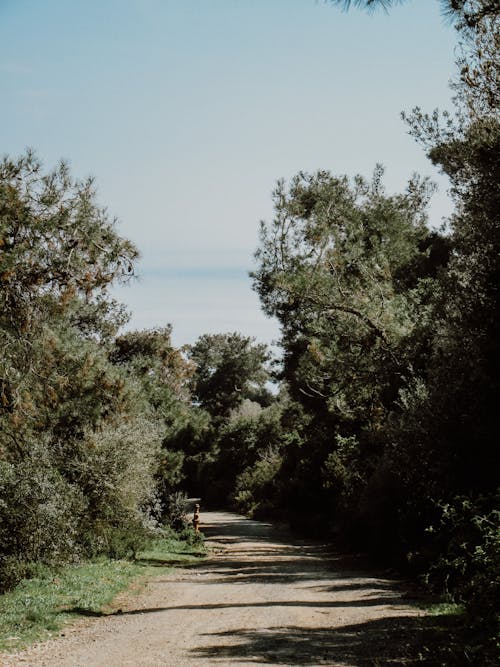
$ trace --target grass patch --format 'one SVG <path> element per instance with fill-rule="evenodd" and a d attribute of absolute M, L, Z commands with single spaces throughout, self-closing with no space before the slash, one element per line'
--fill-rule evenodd
<path fill-rule="evenodd" d="M 39 568 L 36 577 L 23 581 L 14 589 L 0 596 L 0 651 L 8 652 L 24 648 L 35 642 L 49 638 L 79 617 L 104 615 L 117 594 L 125 589 L 135 580 L 159 574 L 158 567 L 164 573 L 176 565 L 187 566 L 196 562 L 206 553 L 202 543 L 193 544 L 170 536 L 164 539 L 153 540 L 146 550 L 139 552 L 137 562 L 103 559 L 76 565 L 69 565 L 57 570 Z"/>
<path fill-rule="evenodd" d="M 21 582 L 17 587 L 0 598 L 0 650 L 4 650 L 24 647 L 37 640 L 47 638 L 59 630 L 70 620 L 74 620 L 75 614 L 72 610 L 79 609 L 92 613 L 99 613 L 104 606 L 110 603 L 117 593 L 125 588 L 133 578 L 142 573 L 139 565 L 125 561 L 115 561 L 104 560 L 73 566 L 67 566 L 57 571 L 40 569 L 39 576 Z"/>
<path fill-rule="evenodd" d="M 432 604 L 426 607 L 426 612 L 433 616 L 460 616 L 465 613 L 464 606 L 456 603 L 444 602 L 440 603 Z"/>
<path fill-rule="evenodd" d="M 138 554 L 138 562 L 144 565 L 157 565 L 172 566 L 179 565 L 186 566 L 197 562 L 199 558 L 206 554 L 206 550 L 201 539 L 192 538 L 190 535 L 188 540 L 184 541 L 171 536 L 153 541 L 147 546 L 149 547 Z"/>

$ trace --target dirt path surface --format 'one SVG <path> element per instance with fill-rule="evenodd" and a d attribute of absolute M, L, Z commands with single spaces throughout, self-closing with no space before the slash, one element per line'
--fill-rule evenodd
<path fill-rule="evenodd" d="M 45 667 L 147 667 L 196 665 L 241 666 L 251 664 L 369 666 L 407 664 L 408 647 L 421 612 L 405 603 L 401 596 L 402 590 L 396 582 L 364 573 L 350 561 L 317 543 L 295 541 L 285 533 L 275 531 L 270 525 L 249 520 L 230 513 L 216 512 L 203 514 L 203 527 L 214 555 L 194 567 L 152 579 L 139 596 L 125 595 L 118 600 L 114 612 L 102 617 L 86 620 L 65 631 L 63 636 L 36 646 L 0 664 Z"/>

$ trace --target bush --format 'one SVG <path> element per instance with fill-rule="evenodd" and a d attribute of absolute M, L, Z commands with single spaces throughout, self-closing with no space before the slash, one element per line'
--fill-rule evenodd
<path fill-rule="evenodd" d="M 193 527 L 189 525 L 187 525 L 177 534 L 177 538 L 192 547 L 201 547 L 204 542 L 204 537 L 202 532 L 195 531 Z"/>
<path fill-rule="evenodd" d="M 441 522 L 435 529 L 437 542 L 443 545 L 442 553 L 431 568 L 427 575 L 427 581 L 438 592 L 447 594 L 455 601 L 464 605 L 469 619 L 469 625 L 474 631 L 476 641 L 481 643 L 487 653 L 493 653 L 498 647 L 500 616 L 498 602 L 500 598 L 500 513 L 498 509 L 498 498 L 483 496 L 476 498 L 461 496 L 449 503 L 441 504 Z"/>
<path fill-rule="evenodd" d="M 2 515 L 0 526 L 0 590 L 6 590 L 30 574 L 34 562 L 54 566 L 85 556 L 93 557 L 103 553 L 113 558 L 134 557 L 149 535 L 150 514 L 149 507 L 154 500 L 153 472 L 159 439 L 155 426 L 142 416 L 115 427 L 107 426 L 97 431 L 90 431 L 82 438 L 59 445 L 42 436 L 35 443 L 26 438 L 22 455 L 15 461 L 0 461 L 0 511 Z"/>
<path fill-rule="evenodd" d="M 85 438 L 74 446 L 79 448 L 71 464 L 73 470 L 67 471 L 76 473 L 75 477 L 88 499 L 93 516 L 111 523 L 138 517 L 138 508 L 147 506 L 154 499 L 155 489 L 153 477 L 160 440 L 159 429 L 144 416 L 128 417 L 121 422 L 107 425 L 97 431 L 87 433 Z"/>
<path fill-rule="evenodd" d="M 130 525 L 124 528 L 118 527 L 112 527 L 108 529 L 106 536 L 106 552 L 111 559 L 129 559 L 136 560 L 138 552 L 146 548 L 148 543 L 152 536 L 151 532 L 146 529 L 143 524 L 139 523 L 135 525 Z"/>
<path fill-rule="evenodd" d="M 177 531 L 181 531 L 189 526 L 189 520 L 187 516 L 187 496 L 184 492 L 178 491 L 168 495 L 165 510 L 165 522 L 168 526 Z"/>
<path fill-rule="evenodd" d="M 33 563 L 58 564 L 75 558 L 79 552 L 78 526 L 86 507 L 86 502 L 79 489 L 65 480 L 51 462 L 47 449 L 43 444 L 37 443 L 32 446 L 23 461 L 16 463 L 0 462 L 0 509 L 2 516 L 0 527 L 0 590 L 4 591 L 28 575 Z"/>

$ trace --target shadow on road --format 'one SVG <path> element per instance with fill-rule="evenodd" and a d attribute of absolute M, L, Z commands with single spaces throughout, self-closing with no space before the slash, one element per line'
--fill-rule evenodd
<path fill-rule="evenodd" d="M 213 645 L 192 650 L 193 656 L 212 665 L 212 660 L 220 660 L 261 664 L 302 665 L 340 664 L 361 667 L 377 667 L 402 665 L 434 667 L 438 665 L 460 665 L 473 664 L 466 661 L 464 653 L 455 645 L 453 654 L 450 648 L 450 635 L 454 630 L 457 622 L 455 617 L 401 617 L 377 620 L 333 629 L 324 628 L 274 627 L 262 630 L 243 629 L 213 634 Z M 228 638 L 236 642 L 231 645 L 221 645 L 222 637 L 226 643 Z"/>
<path fill-rule="evenodd" d="M 79 607 L 66 610 L 67 613 L 73 613 L 81 615 L 96 616 L 134 615 L 158 613 L 168 611 L 173 612 L 191 610 L 199 612 L 206 611 L 244 608 L 254 608 L 291 607 L 299 608 L 328 609 L 337 608 L 346 609 L 354 607 L 366 607 L 400 603 L 400 597 L 390 597 L 386 595 L 375 597 L 368 597 L 361 600 L 331 601 L 323 601 L 313 600 L 307 601 L 285 600 L 250 603 L 245 602 L 239 603 L 194 604 L 136 609 L 125 611 L 120 610 L 112 612 L 97 612 Z"/>

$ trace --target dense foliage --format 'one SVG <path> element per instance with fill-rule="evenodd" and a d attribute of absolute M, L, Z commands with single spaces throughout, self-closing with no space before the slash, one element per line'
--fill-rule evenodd
<path fill-rule="evenodd" d="M 152 374 L 147 374 L 147 393 L 144 368 L 132 365 L 139 355 L 133 335 L 113 341 L 118 329 L 126 320 L 122 308 L 111 300 L 106 288 L 115 280 L 126 280 L 132 275 L 137 249 L 116 233 L 115 224 L 97 204 L 92 181 L 75 182 L 64 163 L 48 174 L 30 151 L 17 160 L 5 158 L 0 165 L 0 503 L 0 588 L 8 587 L 29 572 L 34 563 L 59 563 L 90 554 L 127 552 L 144 531 L 157 504 L 157 486 L 165 424 L 178 411 L 183 396 L 172 397 L 184 373 L 183 365 L 169 346 L 169 332 L 142 334 L 135 339 L 153 340 L 147 351 L 161 376 L 161 388 L 154 386 Z M 169 398 L 160 411 L 155 391 L 167 393 Z M 162 345 L 153 345 L 159 337 Z"/>
<path fill-rule="evenodd" d="M 188 384 L 192 401 L 187 418 L 164 442 L 171 455 L 176 454 L 182 462 L 183 485 L 194 495 L 202 496 L 205 504 L 224 505 L 234 487 L 235 477 L 247 463 L 248 459 L 258 455 L 258 444 L 253 430 L 261 427 L 273 398 L 266 385 L 269 378 L 268 362 L 269 354 L 265 345 L 256 343 L 252 338 L 236 333 L 202 335 L 193 345 L 185 346 L 184 351 L 192 372 Z"/>

